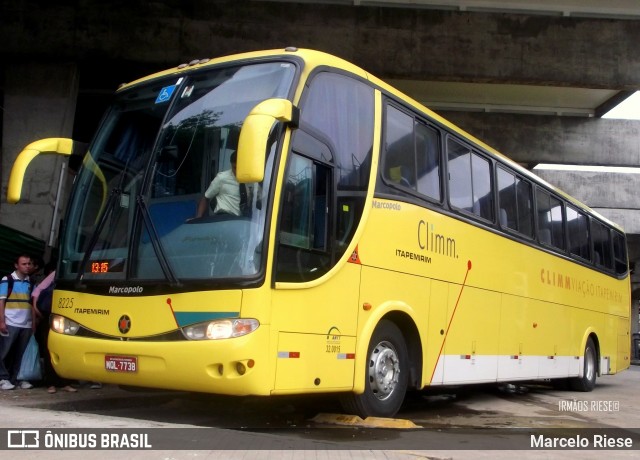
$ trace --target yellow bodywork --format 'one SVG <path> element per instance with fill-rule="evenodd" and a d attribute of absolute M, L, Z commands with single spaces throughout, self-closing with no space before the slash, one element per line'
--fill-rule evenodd
<path fill-rule="evenodd" d="M 376 199 L 373 203 L 365 231 L 359 243 L 359 256 L 363 266 L 361 300 L 376 306 L 369 311 L 360 313 L 359 324 L 377 323 L 378 319 L 392 310 L 404 310 L 418 328 L 423 350 L 422 385 L 472 383 L 493 381 L 576 376 L 581 372 L 579 362 L 590 334 L 594 334 L 602 356 L 609 365 L 602 373 L 614 373 L 629 367 L 629 337 L 630 293 L 628 276 L 620 280 L 536 248 L 445 215 L 410 204 Z M 358 337 L 367 336 L 370 325 L 366 332 L 359 330 Z"/>

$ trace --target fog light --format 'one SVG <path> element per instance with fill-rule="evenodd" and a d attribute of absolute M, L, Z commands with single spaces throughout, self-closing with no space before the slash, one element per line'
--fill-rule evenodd
<path fill-rule="evenodd" d="M 239 375 L 244 375 L 246 372 L 246 368 L 243 363 L 238 362 L 236 365 L 236 369 Z"/>

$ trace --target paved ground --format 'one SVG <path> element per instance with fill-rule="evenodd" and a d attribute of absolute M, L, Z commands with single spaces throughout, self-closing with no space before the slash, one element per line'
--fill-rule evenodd
<path fill-rule="evenodd" d="M 414 400 L 405 405 L 399 416 L 423 428 L 410 430 L 348 429 L 329 420 L 313 421 L 307 418 L 306 408 L 291 400 L 288 404 L 244 403 L 244 399 L 236 399 L 224 405 L 228 398 L 212 398 L 208 396 L 170 393 L 131 393 L 110 385 L 98 391 L 83 388 L 77 393 L 59 392 L 50 396 L 43 388 L 0 392 L 0 437 L 8 436 L 8 429 L 37 429 L 72 432 L 93 428 L 105 433 L 115 429 L 120 430 L 164 429 L 171 428 L 162 439 L 177 449 L 143 450 L 78 451 L 60 450 L 10 451 L 11 458 L 60 459 L 91 459 L 116 458 L 176 460 L 226 458 L 247 460 L 252 459 L 462 459 L 473 458 L 568 459 L 635 458 L 639 457 L 638 444 L 633 451 L 521 450 L 515 451 L 491 450 L 503 446 L 507 437 L 496 429 L 547 428 L 569 433 L 586 433 L 590 427 L 603 434 L 616 429 L 639 429 L 640 415 L 637 393 L 640 388 L 640 368 L 635 366 L 619 375 L 602 377 L 595 391 L 590 393 L 564 392 L 541 388 L 508 388 L 498 392 L 478 391 L 454 395 L 413 395 Z M 425 438 L 461 446 L 460 439 L 477 439 L 483 439 L 474 450 L 427 450 L 417 448 Z M 207 449 L 190 450 L 189 435 L 195 428 L 206 431 Z M 320 408 L 330 411 L 336 409 L 329 402 Z M 193 428 L 183 432 L 175 428 Z M 6 445 L 6 439 L 0 439 L 0 445 Z"/>

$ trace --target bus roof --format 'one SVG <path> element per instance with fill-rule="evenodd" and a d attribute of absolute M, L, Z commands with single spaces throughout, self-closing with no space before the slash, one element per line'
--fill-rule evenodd
<path fill-rule="evenodd" d="M 184 73 L 189 73 L 194 70 L 236 61 L 251 60 L 265 58 L 276 58 L 280 57 L 287 58 L 292 56 L 296 56 L 302 59 L 308 67 L 312 69 L 321 65 L 339 68 L 367 79 L 368 73 L 357 66 L 343 59 L 324 52 L 307 49 L 301 49 L 294 47 L 288 47 L 286 48 L 248 52 L 214 58 L 196 59 L 162 71 L 140 78 L 128 83 L 124 83 L 117 89 L 120 91 L 142 83 L 156 79 L 174 75 L 178 76 Z"/>

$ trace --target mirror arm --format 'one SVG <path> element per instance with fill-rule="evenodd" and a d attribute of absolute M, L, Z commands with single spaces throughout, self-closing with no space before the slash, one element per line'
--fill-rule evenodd
<path fill-rule="evenodd" d="M 46 138 L 32 143 L 25 147 L 18 155 L 11 170 L 7 191 L 7 202 L 14 204 L 20 201 L 23 182 L 26 170 L 33 159 L 40 154 L 49 154 L 54 153 L 67 156 L 73 155 L 73 140 L 66 138 Z"/>

